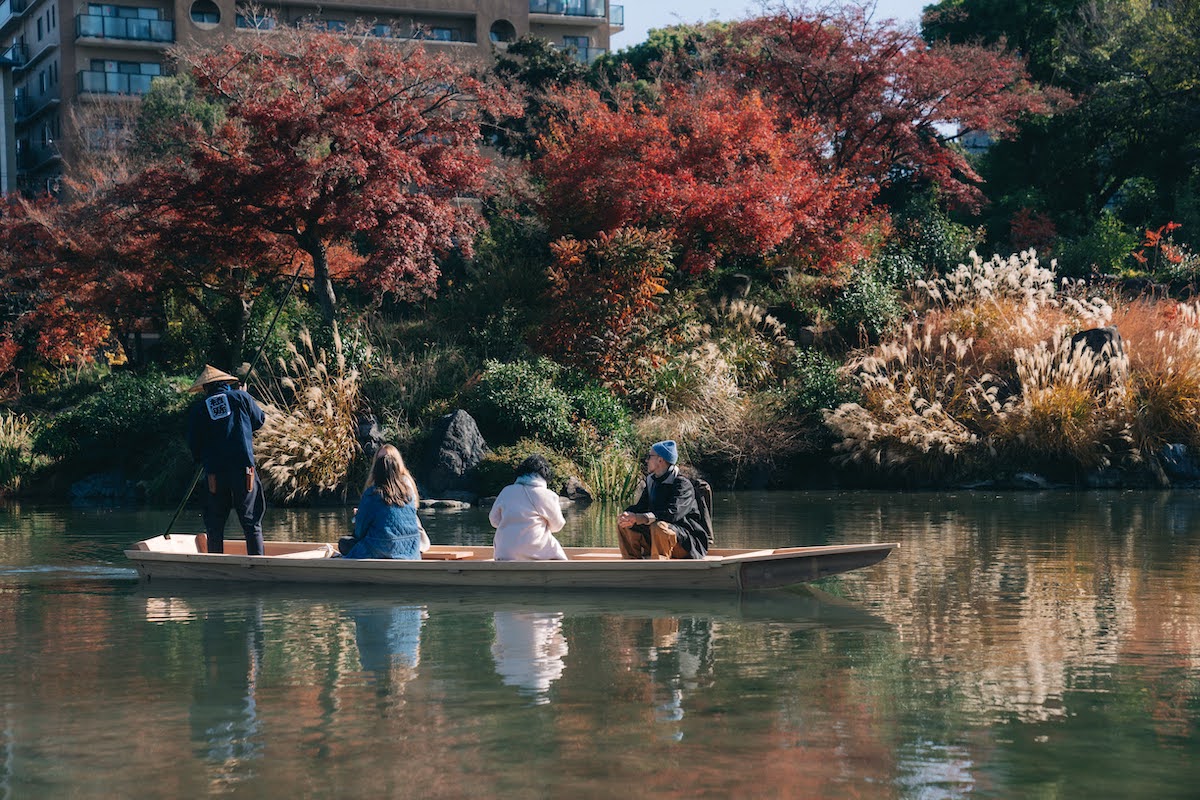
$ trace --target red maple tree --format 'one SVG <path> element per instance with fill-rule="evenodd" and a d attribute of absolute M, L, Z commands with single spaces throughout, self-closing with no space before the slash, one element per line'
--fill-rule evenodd
<path fill-rule="evenodd" d="M 302 30 L 281 30 L 214 50 L 182 52 L 181 63 L 196 81 L 199 100 L 220 105 L 224 119 L 211 131 L 192 119 L 178 127 L 179 145 L 120 189 L 117 199 L 135 235 L 171 251 L 175 265 L 190 255 L 198 272 L 242 271 L 242 279 L 257 271 L 286 269 L 297 250 L 311 260 L 313 291 L 327 321 L 333 323 L 337 299 L 334 283 L 340 276 L 358 281 L 372 290 L 410 296 L 433 292 L 439 256 L 456 247 L 469 251 L 480 217 L 462 197 L 483 193 L 487 160 L 480 150 L 479 112 L 512 113 L 505 94 L 446 59 L 418 46 Z M 241 292 L 246 282 L 230 275 L 231 296 Z"/>
<path fill-rule="evenodd" d="M 863 210 L 871 192 L 854 190 L 838 173 L 823 166 L 815 147 L 816 133 L 803 119 L 782 120 L 755 92 L 741 92 L 715 76 L 689 83 L 665 83 L 656 101 L 649 101 L 628 89 L 618 89 L 607 99 L 588 87 L 571 87 L 559 99 L 563 115 L 552 123 L 532 168 L 544 186 L 541 210 L 553 233 L 587 239 L 631 225 L 670 234 L 683 272 L 694 275 L 726 260 L 765 256 L 783 245 L 807 253 L 815 264 L 836 259 L 846 222 Z"/>
<path fill-rule="evenodd" d="M 658 307 L 658 297 L 667 291 L 665 277 L 670 267 L 670 234 L 623 226 L 610 233 L 601 233 L 595 240 L 581 241 L 566 236 L 550 245 L 554 260 L 549 270 L 551 304 L 543 324 L 540 342 L 542 350 L 562 363 L 577 367 L 623 392 L 630 378 L 646 367 L 648 322 Z"/>
<path fill-rule="evenodd" d="M 121 294 L 122 286 L 107 281 L 89 252 L 92 240 L 88 232 L 76 226 L 80 205 L 58 201 L 48 196 L 29 201 L 13 194 L 0 210 L 0 319 L 0 347 L 4 354 L 0 373 L 15 370 L 18 362 L 39 359 L 58 367 L 91 363 L 100 347 L 110 340 L 112 316 L 99 311 L 98 297 L 112 293 Z"/>
<path fill-rule="evenodd" d="M 1064 92 L 1036 87 L 1029 81 L 1022 58 L 996 47 L 957 45 L 928 46 L 915 31 L 872 19 L 866 7 L 850 5 L 813 11 L 804 6 L 736 24 L 715 41 L 718 59 L 745 91 L 761 91 L 777 107 L 780 121 L 802 120 L 819 128 L 822 147 L 839 179 L 849 178 L 855 187 L 886 185 L 900 178 L 936 183 L 946 196 L 971 208 L 980 204 L 979 177 L 953 141 L 974 130 L 999 138 L 1011 133 L 1022 115 L 1048 113 L 1070 102 Z"/>

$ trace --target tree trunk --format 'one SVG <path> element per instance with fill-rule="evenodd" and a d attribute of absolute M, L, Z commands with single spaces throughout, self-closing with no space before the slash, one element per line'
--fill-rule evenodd
<path fill-rule="evenodd" d="M 235 322 L 235 329 L 231 338 L 230 347 L 231 365 L 233 370 L 245 380 L 249 379 L 247 374 L 241 374 L 240 368 L 244 360 L 247 347 L 246 335 L 249 328 L 254 303 L 243 296 L 238 299 L 238 312 Z"/>
<path fill-rule="evenodd" d="M 310 254 L 313 264 L 313 285 L 312 290 L 315 295 L 326 323 L 332 330 L 335 326 L 335 311 L 337 303 L 337 298 L 329 272 L 325 243 L 316 237 L 306 233 L 301 236 L 301 247 Z"/>

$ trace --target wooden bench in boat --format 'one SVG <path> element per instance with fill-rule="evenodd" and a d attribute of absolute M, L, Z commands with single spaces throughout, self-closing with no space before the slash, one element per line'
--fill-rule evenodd
<path fill-rule="evenodd" d="M 421 560 L 459 560 L 470 559 L 475 555 L 475 551 L 467 550 L 435 551 L 430 550 L 421 554 Z"/>

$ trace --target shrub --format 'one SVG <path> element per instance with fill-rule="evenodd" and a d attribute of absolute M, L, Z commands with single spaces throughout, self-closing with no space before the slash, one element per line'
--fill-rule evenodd
<path fill-rule="evenodd" d="M 671 240 L 669 234 L 633 228 L 621 228 L 611 233 L 603 233 L 595 240 L 582 242 L 571 238 L 560 239 L 551 245 L 554 261 L 550 269 L 550 292 L 553 302 L 543 323 L 540 339 L 543 350 L 563 363 L 579 368 L 610 385 L 622 386 L 648 353 L 647 337 L 637 335 L 645 328 L 647 318 L 658 309 L 658 297 L 666 292 L 667 277 L 671 269 Z"/>
<path fill-rule="evenodd" d="M 850 279 L 833 298 L 829 312 L 830 320 L 846 338 L 852 341 L 865 337 L 873 342 L 893 328 L 903 315 L 904 310 L 897 290 L 883 279 L 872 265 L 866 264 L 853 272 Z"/>
<path fill-rule="evenodd" d="M 553 473 L 549 488 L 562 495 L 567 479 L 583 475 L 577 464 L 565 455 L 534 439 L 522 438 L 511 444 L 495 448 L 487 453 L 475 468 L 474 473 L 479 493 L 484 496 L 493 496 L 516 479 L 515 469 L 528 457 L 534 455 L 543 455 L 550 463 Z"/>
<path fill-rule="evenodd" d="M 817 350 L 798 350 L 794 357 L 792 378 L 786 385 L 783 392 L 788 408 L 798 416 L 808 416 L 825 409 L 832 409 L 844 403 L 853 402 L 858 399 L 858 393 L 846 381 L 841 372 L 841 364 Z"/>
<path fill-rule="evenodd" d="M 465 404 L 488 441 L 511 443 L 522 437 L 535 438 L 559 449 L 572 448 L 576 439 L 570 397 L 554 384 L 562 369 L 549 359 L 542 359 L 504 363 L 492 360 L 487 361 L 478 382 L 465 399 Z"/>
<path fill-rule="evenodd" d="M 888 264 L 893 278 L 889 283 L 896 285 L 924 273 L 942 274 L 955 268 L 982 239 L 981 231 L 952 221 L 941 208 L 936 194 L 929 193 L 911 198 L 896 214 L 894 220 L 896 235 L 886 249 L 882 261 Z"/>
<path fill-rule="evenodd" d="M 120 464 L 137 464 L 143 454 L 156 450 L 164 438 L 180 437 L 183 429 L 182 413 L 189 403 L 189 396 L 182 393 L 166 378 L 158 374 L 117 373 L 101 383 L 98 391 L 82 400 L 78 405 L 54 417 L 37 431 L 34 447 L 37 452 L 55 460 L 79 457 L 83 460 L 116 461 Z"/>
<path fill-rule="evenodd" d="M 510 443 L 519 438 L 537 439 L 548 446 L 579 458 L 591 457 L 608 447 L 627 447 L 632 439 L 632 424 L 628 408 L 607 389 L 594 383 L 581 372 L 564 370 L 552 361 L 542 358 L 537 360 L 506 363 L 488 361 L 477 383 L 465 397 L 465 406 L 475 418 L 486 439 L 502 443 Z"/>
<path fill-rule="evenodd" d="M 633 440 L 633 427 L 630 411 L 612 392 L 601 386 L 585 383 L 573 388 L 567 387 L 574 420 L 587 431 L 579 444 L 583 450 L 593 454 L 611 447 L 629 447 Z"/>
<path fill-rule="evenodd" d="M 1058 272 L 1063 276 L 1084 277 L 1094 274 L 1118 274 L 1127 266 L 1131 252 L 1138 246 L 1139 240 L 1137 236 L 1127 231 L 1120 221 L 1112 214 L 1104 213 L 1097 220 L 1089 232 L 1081 236 L 1060 240 L 1057 253 Z"/>

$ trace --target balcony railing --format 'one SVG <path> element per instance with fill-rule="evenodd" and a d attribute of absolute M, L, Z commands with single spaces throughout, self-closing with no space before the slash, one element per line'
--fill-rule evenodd
<path fill-rule="evenodd" d="M 529 11 L 533 13 L 600 18 L 605 18 L 605 10 L 606 0 L 530 0 Z"/>
<path fill-rule="evenodd" d="M 12 19 L 21 15 L 28 8 L 29 0 L 3 0 L 0 3 L 0 27 L 4 26 Z"/>
<path fill-rule="evenodd" d="M 14 67 L 19 69 L 28 61 L 28 53 L 27 46 L 21 42 L 13 43 L 3 54 L 0 54 L 0 58 L 6 59 L 11 62 Z"/>
<path fill-rule="evenodd" d="M 610 25 L 618 27 L 624 27 L 624 9 L 623 5 L 614 5 L 610 4 L 609 9 L 609 21 Z"/>
<path fill-rule="evenodd" d="M 128 73 L 83 70 L 78 73 L 78 93 L 129 95 L 142 95 L 149 91 L 151 82 L 158 75 L 151 75 Z"/>
<path fill-rule="evenodd" d="M 14 98 L 15 120 L 22 121 L 36 115 L 48 106 L 58 103 L 60 99 L 55 95 L 48 94 L 35 97 L 20 95 Z"/>
<path fill-rule="evenodd" d="M 18 153 L 17 166 L 23 170 L 31 170 L 36 169 L 53 159 L 61 158 L 58 148 L 53 143 L 47 144 L 29 144 Z"/>
<path fill-rule="evenodd" d="M 83 14 L 76 16 L 76 37 L 85 37 L 171 43 L 175 40 L 174 22 L 170 20 L 154 20 Z"/>

